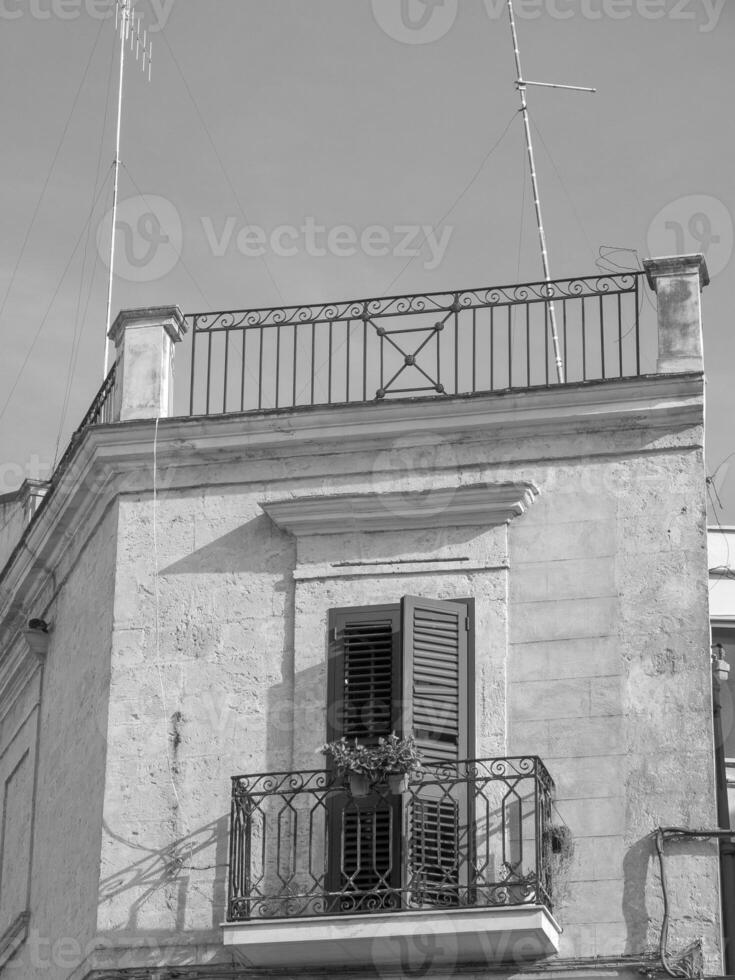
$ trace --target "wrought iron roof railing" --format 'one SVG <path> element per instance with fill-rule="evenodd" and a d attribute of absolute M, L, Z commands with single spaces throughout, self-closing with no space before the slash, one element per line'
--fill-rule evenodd
<path fill-rule="evenodd" d="M 379 400 L 391 396 L 463 394 L 534 387 L 557 383 L 550 334 L 550 305 L 554 306 L 566 382 L 636 376 L 641 373 L 641 274 L 632 272 L 518 285 L 288 307 L 193 314 L 186 318 L 191 325 L 188 414 L 200 415 Z"/>
<path fill-rule="evenodd" d="M 232 777 L 228 921 L 387 911 L 398 912 L 419 908 L 492 907 L 519 905 L 552 906 L 550 810 L 553 781 L 537 756 L 472 760 L 429 766 L 411 777 L 403 792 L 395 793 L 386 784 L 374 784 L 366 797 L 352 796 L 345 778 L 329 771 L 288 772 Z"/>
<path fill-rule="evenodd" d="M 92 425 L 114 422 L 114 405 L 116 390 L 116 364 L 113 365 L 82 420 L 73 433 L 67 447 L 53 471 L 47 483 L 39 504 L 33 511 L 24 531 L 5 564 L 0 570 L 0 580 L 23 546 L 30 531 L 43 512 L 50 499 L 53 492 L 69 467 L 84 432 Z"/>

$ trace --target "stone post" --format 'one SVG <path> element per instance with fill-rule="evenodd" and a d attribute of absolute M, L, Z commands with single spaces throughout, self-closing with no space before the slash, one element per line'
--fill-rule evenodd
<path fill-rule="evenodd" d="M 116 345 L 116 368 L 114 420 L 121 421 L 170 417 L 172 413 L 174 344 L 181 340 L 186 330 L 186 321 L 177 305 L 121 311 L 109 331 L 109 337 Z"/>
<path fill-rule="evenodd" d="M 698 254 L 664 257 L 644 260 L 643 264 L 646 271 L 649 285 L 657 293 L 658 329 L 658 350 L 657 373 L 674 373 L 703 370 L 703 355 L 701 309 L 701 289 L 710 282 L 704 255 Z"/>

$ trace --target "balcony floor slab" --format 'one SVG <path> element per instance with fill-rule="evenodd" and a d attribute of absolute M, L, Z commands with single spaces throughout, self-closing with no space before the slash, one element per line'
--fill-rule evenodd
<path fill-rule="evenodd" d="M 421 968 L 449 968 L 462 964 L 522 963 L 536 960 L 558 953 L 561 930 L 550 912 L 542 905 L 484 908 L 432 909 L 398 912 L 245 921 L 223 924 L 224 945 L 233 949 L 241 961 L 254 967 L 307 969 L 332 967 Z"/>

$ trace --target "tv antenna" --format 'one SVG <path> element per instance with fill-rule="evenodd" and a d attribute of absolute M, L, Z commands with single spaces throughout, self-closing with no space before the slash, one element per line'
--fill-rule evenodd
<path fill-rule="evenodd" d="M 149 81 L 151 77 L 152 53 L 152 41 L 144 28 L 141 33 L 142 16 L 137 14 L 133 6 L 132 0 L 114 0 L 115 8 L 115 28 L 119 33 L 120 40 L 119 53 L 119 75 L 117 104 L 115 156 L 113 164 L 114 173 L 109 272 L 104 353 L 103 381 L 108 375 L 108 335 L 111 325 L 112 292 L 114 276 L 115 242 L 119 178 L 122 107 L 123 88 L 126 53 L 129 44 L 129 52 L 141 66 Z"/>
<path fill-rule="evenodd" d="M 546 239 L 543 223 L 527 103 L 526 90 L 527 86 L 536 86 L 582 92 L 594 93 L 596 89 L 587 87 L 528 81 L 523 78 L 515 20 L 512 0 L 507 1 L 517 74 L 516 85 L 519 93 L 521 110 L 523 117 L 525 136 L 535 210 L 545 281 L 551 284 L 551 278 Z M 550 327 L 558 383 L 564 383 L 564 366 L 561 357 L 554 304 L 552 300 L 548 300 Z"/>

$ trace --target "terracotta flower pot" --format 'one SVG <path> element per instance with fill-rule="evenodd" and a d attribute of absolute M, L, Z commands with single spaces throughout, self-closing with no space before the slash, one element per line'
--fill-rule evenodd
<path fill-rule="evenodd" d="M 368 795 L 370 791 L 370 783 L 368 777 L 362 773 L 350 772 L 348 773 L 350 791 L 353 797 L 363 797 Z"/>
<path fill-rule="evenodd" d="M 391 793 L 397 795 L 407 791 L 409 783 L 409 774 L 405 773 L 390 773 L 388 776 L 388 784 Z"/>

